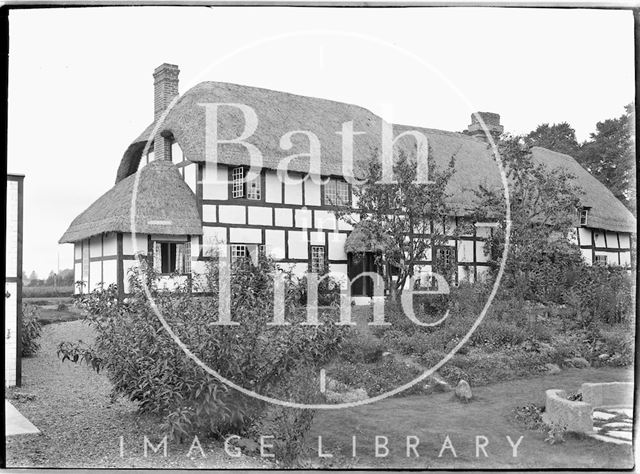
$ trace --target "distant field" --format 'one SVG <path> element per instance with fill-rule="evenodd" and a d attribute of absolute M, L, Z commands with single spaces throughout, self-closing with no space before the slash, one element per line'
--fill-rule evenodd
<path fill-rule="evenodd" d="M 61 297 L 67 297 L 72 296 L 74 291 L 74 287 L 72 286 L 59 287 L 55 288 L 52 286 L 36 286 L 32 287 L 28 286 L 23 286 L 23 298 Z"/>

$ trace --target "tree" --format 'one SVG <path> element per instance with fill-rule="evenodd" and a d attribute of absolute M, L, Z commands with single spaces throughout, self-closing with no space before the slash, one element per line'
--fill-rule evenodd
<path fill-rule="evenodd" d="M 610 189 L 612 193 L 632 211 L 636 214 L 635 157 L 635 143 L 634 138 L 635 122 L 634 103 L 625 106 L 625 113 L 620 117 L 596 123 L 596 132 L 591 134 L 590 139 L 583 146 L 581 151 L 576 157 L 580 163 L 584 167 L 601 182 Z"/>
<path fill-rule="evenodd" d="M 582 191 L 573 182 L 574 176 L 562 169 L 550 169 L 546 165 L 533 162 L 529 146 L 525 137 L 504 136 L 499 142 L 498 147 L 509 183 L 511 219 L 510 245 L 502 284 L 503 288 L 511 289 L 517 297 L 529 300 L 548 301 L 559 294 L 551 295 L 558 287 L 558 279 L 563 278 L 568 268 L 581 262 L 581 257 L 577 246 L 570 243 L 570 233 L 575 231 L 579 198 Z M 479 204 L 475 212 L 477 220 L 498 220 L 498 224 L 488 244 L 496 271 L 504 250 L 506 230 L 506 205 L 502 189 L 482 187 L 478 190 Z"/>
<path fill-rule="evenodd" d="M 36 270 L 32 271 L 29 277 L 30 282 L 31 281 L 34 281 L 38 279 L 38 277 L 35 271 Z"/>
<path fill-rule="evenodd" d="M 432 222 L 442 222 L 443 216 L 452 215 L 445 201 L 447 196 L 445 188 L 453 172 L 454 158 L 450 161 L 448 169 L 439 171 L 433 162 L 429 162 L 429 179 L 433 184 L 416 183 L 417 168 L 415 161 L 402 152 L 397 155 L 393 168 L 396 184 L 381 184 L 382 166 L 377 157 L 372 157 L 366 165 L 362 177 L 363 184 L 352 188 L 360 210 L 360 219 L 357 223 L 352 216 L 353 210 L 337 206 L 335 210 L 339 217 L 355 226 L 361 243 L 345 247 L 346 252 L 361 253 L 366 250 L 375 252 L 375 262 L 378 268 L 383 268 L 383 279 L 392 299 L 397 299 L 409 278 L 413 276 L 416 264 L 427 259 L 429 250 L 451 238 L 432 226 Z"/>
<path fill-rule="evenodd" d="M 539 146 L 554 151 L 566 154 L 575 157 L 580 150 L 580 146 L 576 138 L 575 131 L 566 121 L 561 123 L 550 125 L 546 123 L 540 125 L 526 136 L 526 141 L 529 146 Z"/>

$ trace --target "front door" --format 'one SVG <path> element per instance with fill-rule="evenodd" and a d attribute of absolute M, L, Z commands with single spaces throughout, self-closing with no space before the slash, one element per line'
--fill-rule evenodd
<path fill-rule="evenodd" d="M 375 254 L 371 252 L 365 252 L 363 253 L 348 253 L 347 273 L 351 283 L 351 296 L 363 296 L 372 297 L 374 294 L 374 285 L 371 277 L 364 277 L 356 278 L 364 272 L 376 272 L 377 265 L 375 263 Z"/>

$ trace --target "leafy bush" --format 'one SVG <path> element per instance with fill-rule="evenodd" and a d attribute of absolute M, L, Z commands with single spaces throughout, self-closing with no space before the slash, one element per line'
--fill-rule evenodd
<path fill-rule="evenodd" d="M 378 362 L 381 358 L 384 351 L 384 345 L 380 340 L 373 336 L 366 334 L 352 328 L 351 334 L 342 341 L 340 348 L 340 356 L 342 360 L 349 362 L 358 362 L 371 363 Z"/>
<path fill-rule="evenodd" d="M 131 294 L 124 302 L 117 302 L 117 289 L 114 285 L 81 297 L 78 303 L 87 311 L 86 322 L 95 328 L 97 333 L 94 345 L 89 348 L 80 344 L 62 343 L 59 348 L 60 357 L 83 362 L 107 373 L 112 385 L 113 396 L 122 395 L 138 403 L 140 411 L 162 415 L 171 437 L 182 438 L 196 434 L 222 435 L 226 433 L 248 434 L 256 425 L 274 423 L 281 438 L 280 452 L 290 458 L 313 417 L 313 411 L 275 408 L 232 389 L 194 363 L 168 334 L 145 295 L 143 281 L 153 297 L 153 302 L 168 325 L 185 346 L 205 364 L 236 384 L 264 395 L 305 403 L 314 402 L 320 385 L 313 374 L 319 374 L 319 367 L 335 354 L 346 329 L 326 322 L 337 320 L 337 308 L 330 307 L 320 315 L 321 326 L 304 326 L 305 313 L 299 305 L 291 275 L 285 274 L 285 304 L 287 326 L 266 324 L 274 319 L 274 262 L 262 258 L 257 264 L 240 260 L 232 267 L 230 281 L 230 313 L 235 326 L 215 324 L 219 317 L 218 266 L 212 263 L 208 269 L 209 297 L 194 296 L 184 287 L 171 292 L 154 288 L 155 276 L 143 263 L 141 273 L 132 272 L 130 280 Z"/>
<path fill-rule="evenodd" d="M 22 309 L 21 345 L 21 355 L 25 357 L 34 355 L 41 348 L 38 340 L 41 336 L 42 327 L 38 318 L 39 310 L 36 306 L 28 304 L 23 304 Z"/>
<path fill-rule="evenodd" d="M 543 431 L 546 429 L 546 425 L 543 420 L 542 415 L 545 408 L 531 403 L 525 405 L 517 407 L 513 409 L 513 415 L 516 422 L 527 429 L 537 431 Z"/>
<path fill-rule="evenodd" d="M 375 396 L 387 392 L 400 386 L 414 379 L 421 374 L 420 370 L 390 358 L 389 358 L 375 364 L 355 363 L 343 362 L 328 370 L 327 372 L 330 377 L 351 387 L 358 388 L 364 388 L 367 392 L 369 396 Z M 400 396 L 404 396 L 417 393 L 422 389 L 419 383 L 401 393 Z"/>
<path fill-rule="evenodd" d="M 630 321 L 634 314 L 633 297 L 633 281 L 631 275 L 623 268 L 599 265 L 591 266 L 584 265 L 576 278 L 576 283 L 566 291 L 565 298 L 576 314 L 583 327 L 599 323 L 618 323 Z"/>

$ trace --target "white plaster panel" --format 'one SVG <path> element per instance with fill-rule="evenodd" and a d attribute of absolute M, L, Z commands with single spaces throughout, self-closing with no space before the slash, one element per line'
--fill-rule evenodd
<path fill-rule="evenodd" d="M 620 253 L 620 265 L 627 267 L 631 265 L 631 255 L 629 251 L 623 251 L 621 252 Z"/>
<path fill-rule="evenodd" d="M 103 263 L 103 277 L 105 288 L 107 288 L 111 284 L 117 284 L 117 260 L 104 260 Z"/>
<path fill-rule="evenodd" d="M 113 256 L 117 255 L 117 235 L 114 233 L 108 233 L 104 235 L 104 239 L 103 250 L 104 256 Z"/>
<path fill-rule="evenodd" d="M 260 229 L 240 228 L 232 228 L 229 230 L 230 234 L 230 243 L 249 243 L 262 244 L 262 232 Z"/>
<path fill-rule="evenodd" d="M 459 240 L 458 243 L 458 250 L 457 248 L 458 256 L 458 262 L 473 262 L 473 252 L 474 242 L 466 240 Z"/>
<path fill-rule="evenodd" d="M 248 225 L 262 225 L 269 226 L 273 225 L 272 220 L 272 208 L 267 207 L 248 206 Z"/>
<path fill-rule="evenodd" d="M 123 236 L 123 254 L 128 255 L 132 255 L 136 253 L 146 254 L 148 249 L 148 235 L 144 234 L 136 233 L 134 239 L 132 234 L 126 232 Z M 135 247 L 134 246 L 134 241 L 135 239 Z"/>
<path fill-rule="evenodd" d="M 265 230 L 265 237 L 266 253 L 275 259 L 281 259 L 285 258 L 285 230 Z"/>
<path fill-rule="evenodd" d="M 82 247 L 80 242 L 75 242 L 74 245 L 74 260 L 80 260 L 82 257 Z"/>
<path fill-rule="evenodd" d="M 293 227 L 293 210 L 285 208 L 275 208 L 275 225 L 283 227 Z"/>
<path fill-rule="evenodd" d="M 580 241 L 580 245 L 592 245 L 591 236 L 591 230 L 587 228 L 581 227 L 579 228 L 578 229 L 578 233 Z"/>
<path fill-rule="evenodd" d="M 102 265 L 100 260 L 96 262 L 90 262 L 89 269 L 90 267 L 90 279 L 89 277 L 90 285 L 90 291 L 97 289 L 100 282 L 102 282 Z"/>
<path fill-rule="evenodd" d="M 607 231 L 606 234 L 606 243 L 608 248 L 618 248 L 618 244 L 617 233 L 615 232 L 611 232 Z"/>
<path fill-rule="evenodd" d="M 226 228 L 222 227 L 217 227 L 203 226 L 203 256 L 207 256 L 214 255 L 218 251 L 217 246 L 221 244 L 225 246 L 227 241 L 226 236 Z"/>
<path fill-rule="evenodd" d="M 216 213 L 216 205 L 203 204 L 203 222 L 208 222 L 213 223 L 217 222 Z"/>
<path fill-rule="evenodd" d="M 594 231 L 594 235 L 595 245 L 598 247 L 605 247 L 605 243 L 604 232 L 602 231 Z"/>
<path fill-rule="evenodd" d="M 309 229 L 312 225 L 312 211 L 308 209 L 295 209 L 295 226 L 301 228 Z"/>
<path fill-rule="evenodd" d="M 314 221 L 315 228 L 319 229 L 323 229 L 334 230 L 337 225 L 337 221 L 336 217 L 334 213 L 330 211 L 320 210 L 315 210 Z"/>
<path fill-rule="evenodd" d="M 627 233 L 619 233 L 620 248 L 630 248 L 630 235 Z"/>
<path fill-rule="evenodd" d="M 282 184 L 279 179 L 276 172 L 272 171 L 266 171 L 265 178 L 265 184 L 266 188 L 265 193 L 265 198 L 266 202 L 277 203 L 282 203 Z"/>
<path fill-rule="evenodd" d="M 324 245 L 325 243 L 325 233 L 323 232 L 310 232 L 310 245 Z"/>
<path fill-rule="evenodd" d="M 284 190 L 285 191 L 284 202 L 287 204 L 297 204 L 302 205 L 302 182 L 296 182 L 298 183 L 292 184 L 285 183 Z"/>
<path fill-rule="evenodd" d="M 199 248 L 199 236 L 191 236 L 191 254 L 192 260 L 196 260 L 198 258 L 200 249 Z M 192 263 L 192 267 L 193 269 L 193 265 Z"/>
<path fill-rule="evenodd" d="M 580 249 L 581 251 L 582 256 L 584 260 L 587 264 L 592 264 L 592 253 L 591 249 Z"/>
<path fill-rule="evenodd" d="M 225 166 L 209 162 L 205 162 L 203 165 L 203 199 L 220 200 L 228 200 L 228 174 L 227 169 Z"/>
<path fill-rule="evenodd" d="M 90 237 L 90 255 L 92 258 L 95 257 L 101 257 L 102 255 L 102 237 L 99 235 L 95 236 Z"/>
<path fill-rule="evenodd" d="M 288 234 L 289 238 L 288 243 L 288 250 L 289 248 L 288 258 L 295 259 L 308 259 L 308 246 L 307 231 L 290 231 Z"/>
<path fill-rule="evenodd" d="M 343 233 L 331 233 L 328 237 L 328 253 L 329 259 L 334 260 L 346 260 L 347 256 L 344 249 L 347 234 Z"/>
<path fill-rule="evenodd" d="M 316 206 L 321 205 L 321 186 L 309 178 L 305 180 L 304 184 L 305 188 L 305 205 Z"/>
<path fill-rule="evenodd" d="M 221 223 L 246 224 L 246 214 L 244 206 L 234 205 L 219 205 L 219 220 Z"/>

